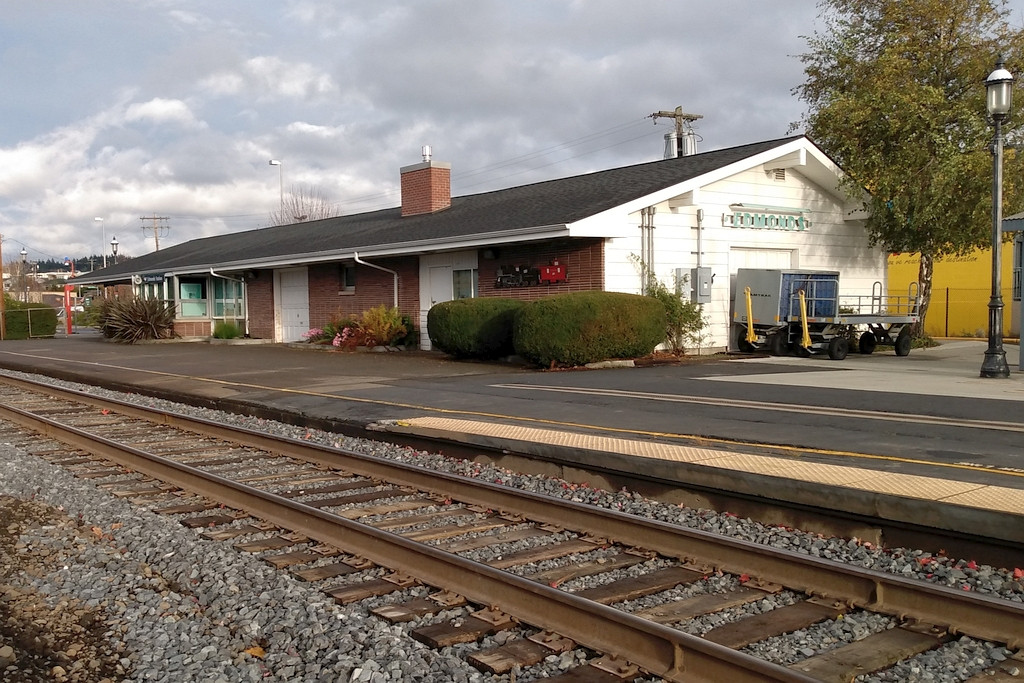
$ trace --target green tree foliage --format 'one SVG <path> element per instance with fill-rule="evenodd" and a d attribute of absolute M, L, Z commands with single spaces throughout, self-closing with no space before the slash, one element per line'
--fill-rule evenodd
<path fill-rule="evenodd" d="M 991 243 L 992 130 L 986 113 L 984 79 L 994 68 L 997 56 L 1003 53 L 1008 70 L 1018 73 L 1024 66 L 1024 30 L 1008 25 L 1008 11 L 1003 0 L 820 0 L 819 9 L 824 28 L 807 39 L 811 51 L 800 56 L 808 80 L 793 91 L 810 107 L 802 120 L 806 133 L 850 174 L 848 189 L 855 197 L 866 189 L 867 226 L 872 242 L 892 252 L 920 252 L 922 323 L 930 300 L 934 258 L 960 253 Z M 1003 195 L 1008 206 L 1018 205 L 1021 156 L 1008 150 Z M 1012 142 L 1023 116 L 1013 114 L 1002 130 Z"/>

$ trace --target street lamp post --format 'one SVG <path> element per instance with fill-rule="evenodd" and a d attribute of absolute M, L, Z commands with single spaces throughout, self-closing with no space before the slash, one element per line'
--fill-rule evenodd
<path fill-rule="evenodd" d="M 1003 304 L 1001 288 L 1002 206 L 1002 170 L 1003 142 L 1001 124 L 1009 115 L 1012 104 L 1013 75 L 1006 69 L 1001 55 L 997 61 L 995 70 L 986 78 L 987 110 L 993 121 L 994 135 L 992 147 L 993 163 L 992 208 L 992 281 L 989 308 L 988 343 L 980 374 L 981 378 L 1007 378 L 1010 374 L 1002 341 L 1003 331 Z"/>
<path fill-rule="evenodd" d="M 101 244 L 105 244 L 105 227 L 103 223 L 104 219 L 100 217 L 95 217 L 94 220 L 95 222 L 99 222 L 101 226 L 101 235 L 102 239 Z M 102 252 L 102 263 L 104 268 L 107 267 L 106 256 L 105 248 L 101 250 Z"/>
<path fill-rule="evenodd" d="M 119 243 L 116 237 L 117 236 L 113 236 L 110 244 L 112 252 L 113 258 L 113 265 L 117 266 L 116 265 L 116 259 L 118 251 Z"/>
<path fill-rule="evenodd" d="M 22 264 L 22 276 L 24 284 L 24 300 L 27 304 L 28 300 L 29 288 L 29 283 L 27 275 L 27 250 L 23 247 L 20 252 Z"/>
<path fill-rule="evenodd" d="M 281 161 L 282 160 L 273 159 L 269 160 L 269 165 L 279 167 L 279 188 L 280 200 L 279 204 L 280 216 L 281 216 L 279 220 L 284 221 L 283 194 L 283 165 Z"/>

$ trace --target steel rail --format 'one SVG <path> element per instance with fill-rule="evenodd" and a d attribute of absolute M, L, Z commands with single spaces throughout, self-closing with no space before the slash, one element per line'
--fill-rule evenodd
<path fill-rule="evenodd" d="M 23 410 L 0 404 L 0 417 L 77 448 L 115 461 L 134 471 L 164 481 L 365 558 L 381 566 L 408 573 L 427 584 L 463 595 L 472 602 L 496 606 L 521 622 L 555 631 L 593 650 L 617 655 L 668 681 L 807 682 L 817 680 L 799 673 L 653 622 L 435 548 L 292 501 L 202 470 L 151 454 Z"/>
<path fill-rule="evenodd" d="M 744 541 L 560 499 L 365 455 L 197 418 L 186 417 L 27 381 L 0 378 L 13 384 L 24 382 L 24 388 L 67 396 L 182 429 L 205 434 L 403 486 L 438 492 L 459 500 L 651 550 L 698 565 L 708 565 L 729 573 L 745 573 L 796 590 L 843 601 L 853 606 L 948 628 L 954 633 L 1007 644 L 1010 649 L 1024 647 L 1024 604 L 969 592 Z"/>

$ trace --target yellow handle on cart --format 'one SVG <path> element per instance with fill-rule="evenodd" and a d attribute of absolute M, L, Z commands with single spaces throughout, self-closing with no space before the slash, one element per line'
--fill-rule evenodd
<path fill-rule="evenodd" d="M 745 289 L 747 324 L 747 332 L 746 341 L 751 344 L 755 343 L 757 339 L 753 324 L 752 315 L 752 300 L 750 286 L 744 288 Z"/>
<path fill-rule="evenodd" d="M 801 346 L 805 349 L 810 349 L 812 342 L 809 333 L 808 322 L 807 324 L 806 299 L 804 290 L 798 290 L 800 305 L 801 321 L 802 333 Z"/>

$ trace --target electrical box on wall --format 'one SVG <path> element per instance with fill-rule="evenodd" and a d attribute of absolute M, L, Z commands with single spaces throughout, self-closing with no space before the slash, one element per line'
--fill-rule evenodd
<path fill-rule="evenodd" d="M 691 269 L 690 275 L 691 293 L 691 301 L 695 303 L 706 304 L 711 302 L 711 291 L 713 275 L 710 267 L 698 267 Z"/>

